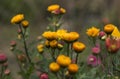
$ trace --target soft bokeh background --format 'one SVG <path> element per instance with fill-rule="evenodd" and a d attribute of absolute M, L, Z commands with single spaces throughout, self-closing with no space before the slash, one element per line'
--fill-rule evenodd
<path fill-rule="evenodd" d="M 11 70 L 15 70 L 13 72 L 13 74 L 16 74 L 17 70 L 18 70 L 16 60 L 13 58 L 15 58 L 11 51 L 9 49 L 9 42 L 12 40 L 16 39 L 17 35 L 17 26 L 15 25 L 10 24 L 10 19 L 15 15 L 19 13 L 21 13 L 25 14 L 25 18 L 30 21 L 31 37 L 29 38 L 35 39 L 44 31 L 49 22 L 47 19 L 47 18 L 49 15 L 46 9 L 47 9 L 48 6 L 52 4 L 58 4 L 65 8 L 67 11 L 63 18 L 63 28 L 65 28 L 71 31 L 75 31 L 79 32 L 81 36 L 80 40 L 86 43 L 88 43 L 84 40 L 88 38 L 85 35 L 85 29 L 92 26 L 96 26 L 102 28 L 105 24 L 110 23 L 114 24 L 119 27 L 120 27 L 120 9 L 119 11 L 120 4 L 120 0 L 1 0 L 0 3 L 0 53 L 4 51 L 7 55 L 9 59 L 10 67 Z M 18 76 L 15 78 L 18 79 Z"/>

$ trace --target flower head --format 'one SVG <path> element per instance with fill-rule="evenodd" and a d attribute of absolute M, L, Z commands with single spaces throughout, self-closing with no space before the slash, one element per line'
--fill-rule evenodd
<path fill-rule="evenodd" d="M 78 72 L 79 67 L 78 66 L 77 64 L 71 64 L 68 66 L 68 70 L 70 74 L 76 74 L 74 73 Z"/>
<path fill-rule="evenodd" d="M 60 66 L 65 67 L 67 67 L 70 63 L 71 65 L 71 61 L 70 57 L 64 55 L 60 55 L 57 57 L 57 61 L 56 61 Z"/>
<path fill-rule="evenodd" d="M 67 42 L 73 42 L 77 40 L 80 36 L 77 32 L 69 32 L 71 33 L 66 33 L 64 34 L 62 39 Z"/>
<path fill-rule="evenodd" d="M 37 49 L 39 53 L 43 53 L 44 44 L 43 46 L 43 44 L 39 44 L 37 47 Z"/>
<path fill-rule="evenodd" d="M 11 23 L 14 24 L 19 24 L 23 19 L 24 21 L 24 15 L 22 14 L 17 14 L 19 15 L 16 15 L 11 19 Z"/>
<path fill-rule="evenodd" d="M 4 53 L 0 53 L 0 64 L 2 64 L 6 62 L 7 60 L 7 58 L 5 54 Z"/>
<path fill-rule="evenodd" d="M 40 75 L 40 79 L 49 79 L 48 74 L 47 73 L 43 73 Z"/>
<path fill-rule="evenodd" d="M 27 20 L 23 20 L 21 23 L 24 28 L 27 28 L 29 26 L 29 22 Z"/>
<path fill-rule="evenodd" d="M 100 31 L 98 37 L 103 40 L 105 40 L 107 36 L 107 35 L 104 31 Z"/>
<path fill-rule="evenodd" d="M 104 26 L 104 31 L 109 34 L 113 32 L 115 25 L 112 24 L 108 24 Z"/>
<path fill-rule="evenodd" d="M 53 72 L 55 72 L 59 71 L 60 67 L 59 64 L 58 64 L 54 62 L 53 62 L 49 65 L 49 69 Z"/>
<path fill-rule="evenodd" d="M 78 53 L 83 51 L 86 47 L 85 44 L 84 44 L 80 42 L 74 42 L 73 44 L 73 48 L 77 53 L 78 51 Z"/>
<path fill-rule="evenodd" d="M 98 36 L 100 29 L 99 29 L 95 27 L 92 27 L 88 29 L 87 30 L 86 34 L 91 37 L 95 37 Z"/>
<path fill-rule="evenodd" d="M 90 55 L 87 60 L 87 64 L 91 66 L 99 66 L 97 65 L 101 64 L 101 60 L 95 56 L 94 55 Z"/>
<path fill-rule="evenodd" d="M 52 13 L 55 14 L 62 14 L 66 13 L 66 10 L 63 8 L 59 6 L 61 5 L 55 4 L 48 6 L 47 10 Z"/>
<path fill-rule="evenodd" d="M 16 41 L 12 41 L 11 40 L 10 45 L 14 47 L 15 45 L 16 47 Z"/>
<path fill-rule="evenodd" d="M 48 40 L 52 40 L 57 39 L 57 33 L 55 32 L 47 31 L 43 33 L 42 36 Z"/>
<path fill-rule="evenodd" d="M 93 55 L 94 54 L 99 54 L 100 52 L 100 47 L 101 46 L 97 45 L 96 46 L 92 48 Z"/>
<path fill-rule="evenodd" d="M 116 53 L 120 48 L 120 40 L 116 39 L 113 39 L 108 37 L 105 42 L 107 48 L 110 53 Z"/>
<path fill-rule="evenodd" d="M 64 34 L 67 33 L 67 30 L 61 29 L 59 30 L 57 30 L 56 34 L 57 32 L 58 39 L 62 39 Z"/>
<path fill-rule="evenodd" d="M 54 48 L 57 47 L 58 42 L 56 41 L 58 40 L 54 40 L 50 41 L 50 47 Z"/>

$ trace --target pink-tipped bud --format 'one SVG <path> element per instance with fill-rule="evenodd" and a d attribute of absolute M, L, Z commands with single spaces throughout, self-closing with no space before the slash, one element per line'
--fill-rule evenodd
<path fill-rule="evenodd" d="M 48 74 L 47 73 L 43 73 L 40 75 L 40 79 L 49 79 Z"/>
<path fill-rule="evenodd" d="M 7 60 L 7 58 L 5 54 L 1 53 L 0 56 L 0 64 L 2 64 L 6 62 Z"/>

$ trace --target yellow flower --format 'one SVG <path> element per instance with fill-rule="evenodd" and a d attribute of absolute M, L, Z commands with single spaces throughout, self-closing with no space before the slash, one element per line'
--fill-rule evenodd
<path fill-rule="evenodd" d="M 50 47 L 54 48 L 57 47 L 57 43 L 58 44 L 56 40 L 52 40 L 51 42 L 50 40 Z"/>
<path fill-rule="evenodd" d="M 60 8 L 60 12 L 62 13 L 66 13 L 66 10 L 64 8 Z"/>
<path fill-rule="evenodd" d="M 79 34 L 76 32 L 69 32 L 71 33 L 66 33 L 64 34 L 62 39 L 66 41 L 67 42 L 71 42 L 75 41 L 79 38 Z"/>
<path fill-rule="evenodd" d="M 48 47 L 50 46 L 50 43 L 47 39 L 45 42 L 45 46 Z"/>
<path fill-rule="evenodd" d="M 86 34 L 89 36 L 94 37 L 98 36 L 100 29 L 99 29 L 95 27 L 92 27 L 88 29 L 87 30 Z"/>
<path fill-rule="evenodd" d="M 60 66 L 65 67 L 67 67 L 70 63 L 71 65 L 71 61 L 70 57 L 63 55 L 59 55 L 57 58 L 57 62 Z"/>
<path fill-rule="evenodd" d="M 118 39 L 120 39 L 120 32 L 117 27 L 114 27 L 114 29 L 111 35 L 115 38 Z"/>
<path fill-rule="evenodd" d="M 73 48 L 77 53 L 78 51 L 78 53 L 83 51 L 86 47 L 83 43 L 79 42 L 74 42 L 73 44 Z"/>
<path fill-rule="evenodd" d="M 48 6 L 47 10 L 51 12 L 59 9 L 61 7 L 57 4 L 53 4 L 53 5 Z"/>
<path fill-rule="evenodd" d="M 54 62 L 53 62 L 49 65 L 49 69 L 53 72 L 57 72 L 61 69 L 60 68 L 59 64 L 58 64 Z"/>
<path fill-rule="evenodd" d="M 71 64 L 68 66 L 68 70 L 70 74 L 76 74 L 74 73 L 78 72 L 79 67 L 78 66 L 77 64 Z"/>
<path fill-rule="evenodd" d="M 37 47 L 37 49 L 39 53 L 43 53 L 43 47 L 45 47 L 41 44 L 40 43 Z"/>
<path fill-rule="evenodd" d="M 46 31 L 48 32 L 45 32 L 41 35 L 44 37 L 48 40 L 52 40 L 57 39 L 57 35 L 56 32 Z"/>
<path fill-rule="evenodd" d="M 104 26 L 104 31 L 107 33 L 112 33 L 114 29 L 115 25 L 111 24 L 108 24 Z"/>
<path fill-rule="evenodd" d="M 26 20 L 25 20 L 21 22 L 23 27 L 25 28 L 29 26 L 29 22 Z"/>
<path fill-rule="evenodd" d="M 57 32 L 58 39 L 62 39 L 64 34 L 67 33 L 67 30 L 61 29 L 59 30 L 57 30 L 56 34 Z"/>
<path fill-rule="evenodd" d="M 59 43 L 58 43 L 57 47 L 59 48 L 57 49 L 62 49 L 63 47 L 63 45 Z"/>
<path fill-rule="evenodd" d="M 23 14 L 19 14 L 15 16 L 11 19 L 11 23 L 14 24 L 19 24 L 23 19 L 24 21 L 24 15 Z"/>

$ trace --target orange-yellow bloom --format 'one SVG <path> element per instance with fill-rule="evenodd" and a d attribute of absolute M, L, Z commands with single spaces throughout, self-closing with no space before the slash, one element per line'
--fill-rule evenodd
<path fill-rule="evenodd" d="M 25 20 L 21 22 L 23 27 L 25 28 L 29 26 L 29 22 L 26 20 Z"/>
<path fill-rule="evenodd" d="M 59 30 L 57 30 L 57 33 L 56 31 L 58 39 L 62 39 L 64 34 L 67 33 L 67 30 L 61 29 Z"/>
<path fill-rule="evenodd" d="M 48 6 L 47 10 L 51 12 L 59 9 L 61 7 L 57 4 L 53 4 L 53 5 Z"/>
<path fill-rule="evenodd" d="M 59 64 L 58 64 L 54 62 L 53 62 L 49 65 L 49 69 L 53 72 L 56 72 L 60 70 L 60 68 Z"/>
<path fill-rule="evenodd" d="M 41 44 L 40 43 L 37 47 L 38 52 L 41 53 L 43 52 L 43 47 L 45 47 Z"/>
<path fill-rule="evenodd" d="M 57 43 L 58 45 L 57 40 L 53 40 L 51 41 L 50 42 L 50 47 L 54 48 L 57 47 Z"/>
<path fill-rule="evenodd" d="M 57 35 L 56 32 L 47 31 L 43 33 L 42 36 L 46 38 L 48 40 L 52 40 L 57 39 Z"/>
<path fill-rule="evenodd" d="M 112 33 L 114 29 L 115 25 L 111 24 L 108 24 L 104 26 L 104 31 L 107 33 Z"/>
<path fill-rule="evenodd" d="M 19 14 L 15 16 L 11 19 L 11 23 L 14 24 L 19 24 L 23 19 L 24 21 L 24 15 L 23 14 Z"/>
<path fill-rule="evenodd" d="M 71 65 L 71 61 L 70 57 L 63 55 L 59 55 L 57 58 L 57 62 L 60 66 L 65 67 L 67 67 L 70 63 Z"/>
<path fill-rule="evenodd" d="M 98 36 L 100 29 L 99 29 L 95 27 L 92 27 L 88 29 L 87 30 L 86 34 L 91 37 L 95 37 Z"/>
<path fill-rule="evenodd" d="M 73 48 L 77 53 L 78 51 L 78 53 L 83 51 L 86 47 L 85 44 L 84 44 L 80 42 L 74 42 L 73 44 Z"/>
<path fill-rule="evenodd" d="M 68 66 L 68 70 L 70 74 L 74 74 L 74 73 L 78 72 L 79 67 L 78 66 L 77 64 L 71 64 Z"/>
<path fill-rule="evenodd" d="M 62 13 L 66 13 L 66 10 L 64 8 L 60 8 L 60 12 Z"/>
<path fill-rule="evenodd" d="M 79 34 L 76 32 L 69 32 L 71 33 L 66 33 L 64 34 L 62 39 L 66 41 L 67 42 L 72 42 L 78 39 L 79 38 Z"/>

